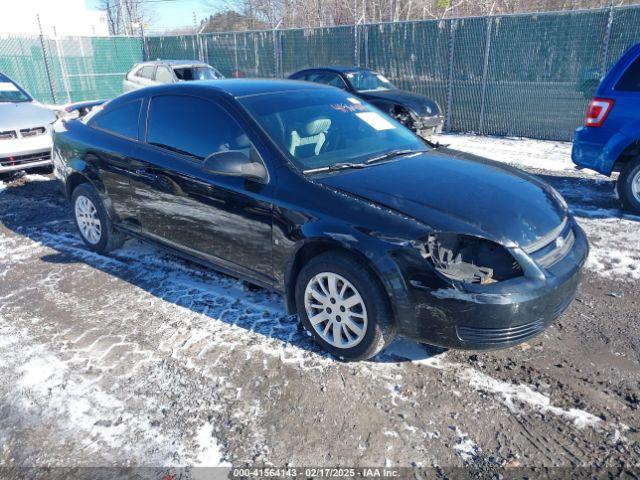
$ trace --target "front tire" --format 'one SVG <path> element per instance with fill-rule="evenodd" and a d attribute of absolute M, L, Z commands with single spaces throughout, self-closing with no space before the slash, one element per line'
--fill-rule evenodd
<path fill-rule="evenodd" d="M 386 294 L 375 277 L 363 263 L 346 254 L 334 251 L 322 254 L 309 261 L 301 270 L 296 281 L 296 305 L 299 317 L 306 330 L 310 332 L 316 342 L 331 354 L 343 360 L 353 361 L 371 358 L 385 348 L 395 338 L 395 327 Z"/>
<path fill-rule="evenodd" d="M 640 158 L 636 158 L 627 164 L 618 179 L 617 184 L 618 195 L 623 205 L 624 209 L 636 214 L 640 214 Z"/>
<path fill-rule="evenodd" d="M 78 230 L 83 241 L 88 248 L 96 253 L 105 254 L 120 247 L 124 242 L 125 238 L 121 233 L 115 230 L 98 194 L 94 187 L 86 182 L 76 187 L 73 191 L 71 200 L 75 223 Z"/>

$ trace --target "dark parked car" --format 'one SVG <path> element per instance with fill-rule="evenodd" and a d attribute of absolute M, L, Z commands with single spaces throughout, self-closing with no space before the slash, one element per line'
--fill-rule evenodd
<path fill-rule="evenodd" d="M 79 119 L 56 122 L 54 137 L 54 169 L 72 203 L 76 224 L 87 247 L 102 254 L 120 246 L 127 236 L 142 237 L 184 257 L 284 294 L 287 311 L 296 314 L 322 347 L 344 360 L 369 358 L 387 345 L 397 334 L 444 347 L 491 348 L 510 346 L 540 333 L 573 299 L 588 250 L 587 240 L 558 193 L 539 179 L 492 161 L 442 148 L 432 149 L 406 128 L 350 94 L 324 86 L 286 81 L 226 80 L 154 87 L 124 94 Z"/>
<path fill-rule="evenodd" d="M 396 87 L 382 75 L 373 71 L 357 67 L 319 67 L 299 71 L 289 76 L 290 79 L 307 81 L 329 85 L 345 90 L 377 107 L 422 137 L 428 139 L 435 133 L 441 133 L 444 119 L 439 106 L 435 101 L 421 95 L 401 90 Z"/>
<path fill-rule="evenodd" d="M 588 108 L 584 125 L 575 132 L 572 154 L 572 158 L 575 164 L 582 168 L 588 168 L 609 176 L 615 171 L 620 172 L 617 182 L 618 195 L 624 207 L 630 211 L 640 215 L 640 44 L 636 44 L 626 52 L 607 74 L 600 84 Z"/>

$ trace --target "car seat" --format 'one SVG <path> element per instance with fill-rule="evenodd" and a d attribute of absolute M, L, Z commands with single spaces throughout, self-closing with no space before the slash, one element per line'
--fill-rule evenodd
<path fill-rule="evenodd" d="M 318 118 L 309 122 L 301 128 L 301 134 L 296 130 L 291 131 L 290 148 L 290 153 L 295 157 L 306 157 L 312 154 L 317 156 L 322 148 L 326 140 L 326 135 L 331 125 L 331 120 L 326 118 Z"/>

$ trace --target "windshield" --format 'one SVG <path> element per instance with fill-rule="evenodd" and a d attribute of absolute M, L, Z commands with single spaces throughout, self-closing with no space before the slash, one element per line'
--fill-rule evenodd
<path fill-rule="evenodd" d="M 184 67 L 182 68 L 174 68 L 174 71 L 179 80 L 187 81 L 200 80 L 211 80 L 222 79 L 225 77 L 215 69 L 211 67 Z"/>
<path fill-rule="evenodd" d="M 346 75 L 353 88 L 357 91 L 384 91 L 394 89 L 396 88 L 391 82 L 382 75 L 368 70 L 363 70 L 363 71 L 348 73 Z"/>
<path fill-rule="evenodd" d="M 25 102 L 32 101 L 30 97 L 14 83 L 4 76 L 0 75 L 0 102 Z"/>
<path fill-rule="evenodd" d="M 324 89 L 251 96 L 239 100 L 273 140 L 298 168 L 304 171 L 327 167 L 337 164 L 352 163 L 364 164 L 367 160 L 399 150 L 422 151 L 427 149 L 426 145 L 410 131 L 365 102 L 340 91 L 331 89 Z"/>

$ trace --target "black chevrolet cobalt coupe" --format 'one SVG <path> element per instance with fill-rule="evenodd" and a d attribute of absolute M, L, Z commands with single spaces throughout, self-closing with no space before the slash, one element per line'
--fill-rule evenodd
<path fill-rule="evenodd" d="M 295 81 L 225 80 L 159 86 L 127 93 L 76 119 L 58 121 L 54 134 L 55 175 L 63 182 L 81 237 L 90 249 L 103 254 L 120 246 L 128 235 L 148 240 L 189 259 L 283 294 L 288 312 L 295 313 L 320 346 L 343 360 L 367 359 L 381 350 L 398 334 L 427 343 L 447 347 L 485 349 L 511 346 L 542 332 L 572 301 L 589 248 L 584 234 L 569 213 L 561 196 L 539 179 L 488 160 L 439 147 L 431 148 L 406 128 L 368 104 L 336 88 Z"/>

